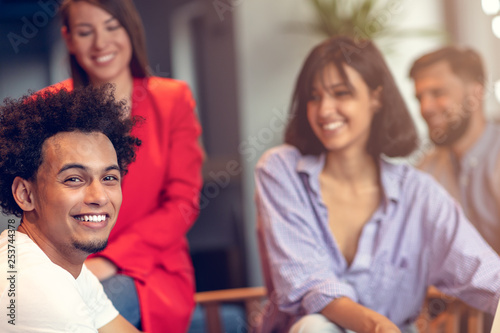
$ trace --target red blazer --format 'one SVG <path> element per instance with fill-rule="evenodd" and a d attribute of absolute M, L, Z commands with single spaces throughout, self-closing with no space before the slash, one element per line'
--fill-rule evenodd
<path fill-rule="evenodd" d="M 145 121 L 134 128 L 133 133 L 143 141 L 138 150 L 136 161 L 129 166 L 129 171 L 122 181 L 123 201 L 117 222 L 110 235 L 107 248 L 95 255 L 105 257 L 117 265 L 121 273 L 134 278 L 140 302 L 142 328 L 145 332 L 156 333 L 186 333 L 194 305 L 194 294 L 195 290 L 194 273 L 185 236 L 199 214 L 199 194 L 202 184 L 201 168 L 202 164 L 202 151 L 198 142 L 201 129 L 194 111 L 195 102 L 187 85 L 181 81 L 156 77 L 140 78 L 135 78 L 132 99 L 132 115 L 144 117 Z M 58 84 L 72 89 L 73 83 L 70 79 Z"/>

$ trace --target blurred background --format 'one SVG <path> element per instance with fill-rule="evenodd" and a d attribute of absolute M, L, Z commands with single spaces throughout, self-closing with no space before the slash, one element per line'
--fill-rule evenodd
<path fill-rule="evenodd" d="M 263 285 L 255 237 L 255 222 L 253 169 L 258 159 L 265 150 L 282 142 L 282 135 L 287 119 L 289 103 L 296 77 L 303 61 L 311 48 L 326 37 L 331 27 L 324 18 L 334 2 L 338 11 L 352 16 L 352 9 L 364 0 L 332 0 L 326 1 L 289 0 L 135 0 L 145 26 L 151 67 L 155 75 L 189 81 L 198 104 L 197 112 L 203 127 L 203 144 L 207 154 L 204 170 L 205 184 L 201 194 L 201 215 L 188 235 L 199 291 Z M 500 49 L 499 0 L 379 0 L 370 15 L 353 26 L 357 37 L 372 36 L 382 49 L 407 102 L 422 137 L 426 138 L 425 125 L 421 119 L 408 72 L 412 62 L 420 55 L 447 43 L 473 47 L 483 55 L 488 75 L 486 107 L 489 118 L 498 117 L 500 90 L 500 66 L 496 59 Z M 61 0 L 0 0 L 0 99 L 23 96 L 29 89 L 36 90 L 70 77 L 65 47 L 60 35 L 60 23 L 55 11 Z M 6 227 L 7 217 L 0 215 L 0 231 Z"/>

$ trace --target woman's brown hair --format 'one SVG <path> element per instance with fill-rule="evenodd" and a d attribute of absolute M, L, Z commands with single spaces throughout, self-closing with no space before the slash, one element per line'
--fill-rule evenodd
<path fill-rule="evenodd" d="M 373 157 L 378 157 L 382 154 L 391 157 L 399 157 L 406 156 L 416 149 L 418 140 L 416 129 L 404 101 L 386 64 L 380 52 L 371 41 L 364 40 L 356 41 L 350 38 L 341 36 L 328 39 L 314 48 L 306 59 L 298 77 L 292 99 L 290 112 L 291 116 L 285 132 L 285 142 L 295 146 L 304 154 L 318 155 L 324 152 L 325 148 L 313 131 L 307 118 L 307 103 L 312 99 L 313 83 L 315 78 L 328 64 L 334 64 L 348 87 L 351 87 L 343 66 L 349 66 L 359 73 L 371 91 L 381 87 L 380 99 L 381 109 L 374 115 L 371 126 L 369 139 L 367 145 L 367 150 Z"/>
<path fill-rule="evenodd" d="M 109 13 L 120 22 L 125 29 L 130 39 L 132 47 L 132 56 L 130 66 L 132 76 L 141 78 L 149 76 L 149 67 L 147 57 L 146 44 L 143 24 L 132 0 L 64 0 L 59 10 L 62 20 L 63 26 L 70 32 L 70 20 L 69 9 L 72 4 L 76 2 L 83 1 L 101 8 Z M 78 63 L 75 56 L 70 54 L 70 65 L 75 88 L 85 86 L 89 84 L 89 79 L 87 74 L 84 70 Z"/>

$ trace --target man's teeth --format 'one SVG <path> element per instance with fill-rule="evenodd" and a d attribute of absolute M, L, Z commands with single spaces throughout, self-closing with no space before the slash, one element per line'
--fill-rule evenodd
<path fill-rule="evenodd" d="M 75 219 L 85 222 L 100 222 L 105 220 L 106 219 L 106 215 L 84 215 L 80 216 L 76 216 Z"/>
<path fill-rule="evenodd" d="M 96 60 L 98 62 L 105 62 L 111 60 L 114 56 L 114 54 L 108 54 L 110 55 L 100 56 L 102 57 L 97 57 Z"/>
<path fill-rule="evenodd" d="M 343 121 L 339 121 L 337 122 L 333 122 L 323 125 L 323 129 L 328 130 L 334 130 L 342 126 L 344 123 Z"/>

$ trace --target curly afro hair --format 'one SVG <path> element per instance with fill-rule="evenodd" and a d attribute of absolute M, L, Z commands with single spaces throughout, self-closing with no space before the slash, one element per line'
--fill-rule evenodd
<path fill-rule="evenodd" d="M 121 173 L 126 174 L 128 165 L 135 159 L 135 150 L 141 143 L 138 138 L 131 136 L 130 131 L 138 119 L 131 119 L 126 115 L 125 101 L 117 102 L 114 97 L 114 88 L 108 84 L 100 87 L 89 86 L 69 91 L 65 89 L 48 89 L 16 99 L 6 98 L 0 108 L 0 206 L 5 214 L 13 214 L 21 218 L 23 212 L 14 200 L 11 190 L 13 180 L 18 176 L 27 180 L 35 180 L 36 173 L 43 160 L 42 151 L 42 144 L 49 138 L 61 132 L 68 132 L 79 131 L 84 133 L 99 132 L 107 136 L 113 145 L 116 152 Z"/>

